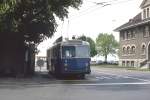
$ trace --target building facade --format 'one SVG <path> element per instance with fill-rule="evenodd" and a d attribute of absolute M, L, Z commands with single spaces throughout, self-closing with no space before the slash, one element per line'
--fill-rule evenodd
<path fill-rule="evenodd" d="M 116 29 L 114 30 L 117 31 L 118 31 L 120 35 L 120 45 L 119 60 L 119 64 L 120 66 L 131 67 L 149 67 L 150 63 L 150 0 L 144 0 L 140 6 L 141 10 L 141 13 L 137 14 L 134 18 L 130 19 L 129 22 L 126 23 L 122 25 Z"/>

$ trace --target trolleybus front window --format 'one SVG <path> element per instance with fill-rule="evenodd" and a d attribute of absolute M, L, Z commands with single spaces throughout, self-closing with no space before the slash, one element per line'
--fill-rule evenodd
<path fill-rule="evenodd" d="M 64 57 L 70 58 L 71 57 L 75 57 L 75 47 L 73 46 L 66 46 L 62 48 L 62 52 L 63 50 L 62 55 Z"/>
<path fill-rule="evenodd" d="M 76 49 L 76 57 L 82 58 L 86 58 L 90 57 L 89 51 L 89 47 L 87 46 L 77 46 Z"/>

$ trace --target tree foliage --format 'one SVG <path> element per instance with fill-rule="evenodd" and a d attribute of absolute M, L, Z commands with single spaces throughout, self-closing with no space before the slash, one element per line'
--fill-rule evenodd
<path fill-rule="evenodd" d="M 117 47 L 118 49 L 118 42 L 117 42 L 112 34 L 111 35 L 104 33 L 105 34 L 101 33 L 100 33 L 97 38 L 96 41 L 96 45 L 98 53 L 99 54 L 105 57 L 105 62 L 107 62 L 107 58 L 108 54 L 115 54 L 116 52 Z"/>
<path fill-rule="evenodd" d="M 86 41 L 90 44 L 90 48 L 91 52 L 90 50 L 91 57 L 95 56 L 97 53 L 95 46 L 95 42 L 89 37 L 87 37 L 83 35 L 84 36 L 81 36 L 77 39 L 81 40 Z"/>
<path fill-rule="evenodd" d="M 56 30 L 57 26 L 56 19 L 57 16 L 60 20 L 63 20 L 68 17 L 68 11 L 69 7 L 78 8 L 82 4 L 82 0 L 1 0 L 0 3 L 0 32 L 1 34 L 5 32 L 9 33 L 13 32 L 17 32 L 23 35 L 24 36 L 24 40 L 30 42 L 38 43 L 44 40 L 45 38 L 50 37 L 53 35 Z"/>

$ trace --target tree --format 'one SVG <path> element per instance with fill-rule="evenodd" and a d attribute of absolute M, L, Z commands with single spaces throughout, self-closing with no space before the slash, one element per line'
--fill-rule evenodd
<path fill-rule="evenodd" d="M 89 42 L 90 46 L 90 50 L 92 51 L 90 51 L 91 57 L 95 56 L 97 53 L 95 46 L 95 42 L 89 37 L 87 37 L 83 35 L 77 38 L 80 40 L 81 40 Z"/>
<path fill-rule="evenodd" d="M 99 54 L 105 57 L 105 61 L 107 64 L 107 58 L 108 54 L 115 54 L 116 52 L 117 47 L 118 49 L 118 42 L 117 42 L 112 34 L 111 35 L 104 33 L 105 34 L 101 33 L 100 33 L 97 38 L 96 41 L 96 46 L 98 53 Z"/>
<path fill-rule="evenodd" d="M 43 41 L 45 38 L 50 37 L 53 35 L 56 30 L 57 26 L 56 19 L 57 16 L 60 20 L 63 20 L 68 17 L 68 11 L 69 7 L 72 7 L 78 9 L 78 7 L 82 4 L 82 0 L 1 0 L 0 3 L 0 32 L 1 34 L 5 32 L 9 33 L 13 32 L 17 32 L 21 34 L 24 38 L 25 42 L 31 42 L 35 44 L 37 44 Z"/>

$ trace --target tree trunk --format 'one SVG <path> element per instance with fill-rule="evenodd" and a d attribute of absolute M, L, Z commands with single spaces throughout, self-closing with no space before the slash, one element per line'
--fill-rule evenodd
<path fill-rule="evenodd" d="M 105 62 L 103 63 L 107 63 L 107 55 L 105 55 Z"/>

